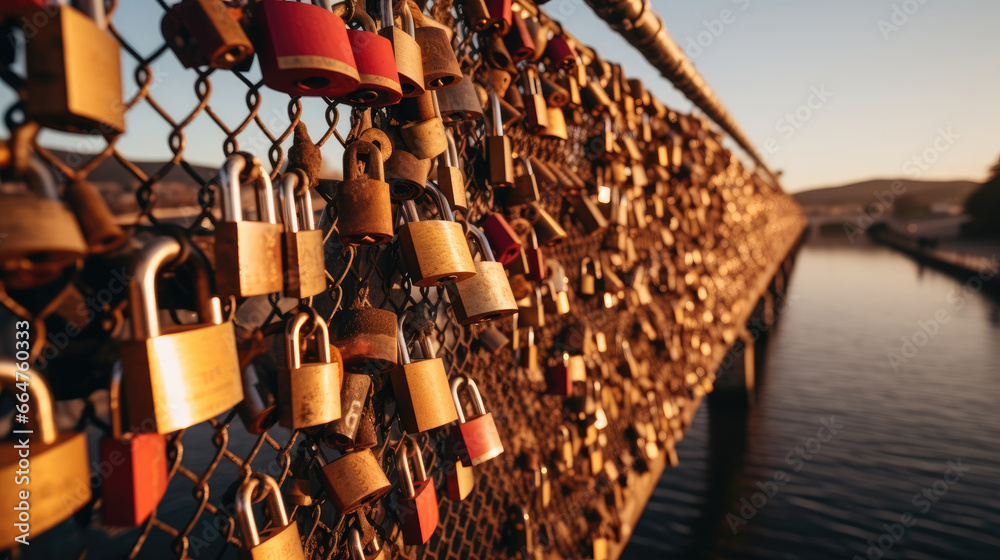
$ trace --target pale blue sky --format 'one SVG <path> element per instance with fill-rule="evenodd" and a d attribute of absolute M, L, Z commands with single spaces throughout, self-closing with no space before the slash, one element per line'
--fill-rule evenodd
<path fill-rule="evenodd" d="M 965 178 L 981 180 L 1000 154 L 1000 32 L 1000 3 L 995 0 L 704 0 L 697 2 L 653 0 L 670 31 L 739 122 L 773 168 L 784 170 L 783 184 L 790 192 L 876 177 Z M 599 50 L 606 59 L 620 62 L 670 106 L 687 111 L 691 105 L 580 0 L 552 0 L 542 7 L 575 35 Z M 145 103 L 128 116 L 129 131 L 119 147 L 129 158 L 162 159 L 171 156 L 166 142 L 168 128 Z M 196 105 L 193 73 L 183 71 L 169 52 L 156 62 L 153 95 L 176 118 Z M 147 54 L 160 44 L 159 9 L 152 0 L 124 0 L 114 20 L 140 51 Z M 189 125 L 185 155 L 191 163 L 221 164 L 223 136 L 205 114 Z M 224 71 L 213 74 L 212 107 L 233 126 L 246 115 L 245 88 Z M 264 89 L 263 119 L 279 128 L 288 123 L 282 94 Z M 46 132 L 43 141 L 90 152 L 102 147 L 99 139 Z M 258 132 L 241 135 L 242 148 L 266 157 L 266 143 Z M 319 133 L 323 107 L 309 99 L 303 103 L 313 130 Z M 130 95 L 136 91 L 129 65 L 125 90 Z M 332 148 L 325 154 L 329 163 L 339 160 L 339 152 Z M 0 106 L 7 106 L 11 97 L 5 87 L 0 96 Z M 893 26 L 894 5 L 896 29 L 878 25 L 880 20 Z"/>

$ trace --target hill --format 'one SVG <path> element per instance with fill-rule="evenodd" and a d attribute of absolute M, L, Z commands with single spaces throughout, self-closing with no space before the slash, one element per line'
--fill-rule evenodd
<path fill-rule="evenodd" d="M 876 179 L 846 185 L 821 188 L 796 193 L 792 195 L 806 208 L 813 207 L 814 211 L 824 207 L 830 210 L 837 208 L 845 209 L 849 208 L 853 209 L 862 208 L 878 201 L 881 193 L 894 193 L 893 198 L 895 202 L 904 200 L 911 206 L 929 207 L 933 205 L 961 205 L 981 185 L 974 181 L 959 180 L 949 181 L 924 181 L 905 179 Z M 893 190 L 893 183 L 900 182 Z"/>

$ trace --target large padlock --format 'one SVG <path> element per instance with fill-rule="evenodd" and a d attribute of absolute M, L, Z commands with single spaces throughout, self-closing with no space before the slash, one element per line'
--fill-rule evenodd
<path fill-rule="evenodd" d="M 222 193 L 223 220 L 216 225 L 215 242 L 216 287 L 220 296 L 248 297 L 282 291 L 284 287 L 282 264 L 282 235 L 284 228 L 277 223 L 273 190 L 270 178 L 259 160 L 247 154 L 234 154 L 229 156 L 220 173 L 220 182 Z M 258 215 L 259 221 L 243 221 L 241 186 L 241 176 L 245 173 L 256 176 L 255 184 Z"/>
<path fill-rule="evenodd" d="M 285 351 L 286 365 L 278 370 L 278 404 L 280 424 L 291 429 L 301 429 L 324 425 L 341 417 L 340 395 L 343 381 L 343 370 L 339 354 L 330 343 L 327 325 L 318 313 L 299 312 L 287 323 L 285 335 Z M 317 361 L 304 364 L 301 343 L 302 329 L 311 319 L 314 325 L 316 356 Z"/>
<path fill-rule="evenodd" d="M 525 123 L 530 133 L 537 134 L 549 126 L 548 109 L 539 74 L 537 67 L 530 65 L 526 65 L 521 69 L 522 79 L 523 97 L 525 108 Z"/>
<path fill-rule="evenodd" d="M 319 478 L 337 513 L 342 516 L 350 514 L 367 505 L 375 503 L 386 495 L 392 488 L 378 460 L 370 449 L 362 449 L 344 454 L 332 462 L 328 462 L 317 444 L 313 448 L 320 466 Z"/>
<path fill-rule="evenodd" d="M 355 308 L 340 311 L 337 316 L 337 345 L 343 358 L 345 370 L 366 373 L 376 375 L 384 373 L 397 366 L 397 316 L 391 311 L 372 307 L 366 301 Z"/>
<path fill-rule="evenodd" d="M 463 75 L 449 36 L 449 32 L 440 24 L 424 14 L 425 24 L 415 29 L 415 40 L 420 46 L 423 68 L 425 90 L 433 90 L 447 88 L 453 86 L 463 79 Z"/>
<path fill-rule="evenodd" d="M 208 267 L 192 247 L 189 251 L 189 259 L 194 262 L 197 279 L 195 287 L 200 323 L 171 327 L 161 331 L 155 288 L 158 273 L 182 254 L 181 243 L 171 237 L 155 237 L 137 254 L 130 267 L 129 304 L 132 337 L 121 345 L 122 362 L 125 374 L 126 408 L 130 431 L 168 433 L 208 420 L 232 408 L 243 400 L 242 383 L 233 322 L 222 320 L 220 299 L 211 297 Z"/>
<path fill-rule="evenodd" d="M 284 294 L 288 297 L 299 299 L 310 297 L 323 292 L 326 288 L 326 280 L 323 231 L 315 227 L 313 208 L 307 180 L 298 172 L 294 171 L 283 176 L 280 192 L 282 213 L 285 231 L 282 235 L 282 245 L 284 268 Z M 300 189 L 305 192 L 299 194 L 295 192 Z M 295 205 L 298 198 L 302 204 Z"/>
<path fill-rule="evenodd" d="M 122 133 L 125 129 L 125 106 L 122 101 L 120 46 L 117 40 L 106 31 L 107 23 L 103 0 L 85 0 L 81 2 L 82 12 L 67 5 L 59 5 L 43 15 L 47 16 L 46 24 L 35 27 L 33 33 L 28 35 L 25 48 L 27 77 L 24 110 L 28 118 L 44 126 L 70 132 L 109 135 Z"/>
<path fill-rule="evenodd" d="M 262 0 L 256 7 L 255 18 L 260 28 L 261 43 L 258 50 L 264 84 L 273 89 L 292 95 L 342 97 L 357 89 L 360 83 L 360 78 L 343 19 L 324 7 L 288 0 Z"/>
<path fill-rule="evenodd" d="M 117 223 L 103 196 L 93 184 L 85 180 L 75 180 L 66 185 L 65 196 L 67 203 L 75 215 L 87 241 L 88 249 L 91 254 L 103 254 L 121 247 L 127 239 L 127 235 Z"/>
<path fill-rule="evenodd" d="M 237 492 L 235 503 L 237 519 L 243 539 L 243 547 L 240 552 L 241 560 L 269 560 L 273 559 L 292 560 L 306 560 L 296 520 L 289 520 L 278 484 L 271 476 L 261 473 L 254 473 L 241 484 Z M 262 532 L 258 531 L 252 508 L 252 500 L 254 492 L 260 488 L 264 493 L 272 523 Z"/>
<path fill-rule="evenodd" d="M 414 120 L 404 123 L 400 128 L 400 134 L 412 154 L 421 159 L 430 159 L 438 157 L 447 150 L 447 140 L 443 121 L 441 117 L 435 91 L 426 91 L 423 95 L 405 101 L 402 107 L 415 115 Z"/>
<path fill-rule="evenodd" d="M 476 269 L 461 224 L 456 223 L 447 201 L 441 192 L 434 185 L 428 184 L 425 191 L 435 200 L 441 219 L 419 221 L 418 213 L 415 205 L 411 200 L 406 203 L 407 222 L 399 228 L 398 239 L 405 263 L 414 285 L 422 287 L 441 286 L 465 280 L 475 275 Z"/>
<path fill-rule="evenodd" d="M 119 404 L 123 369 L 120 363 L 113 368 L 109 399 L 112 436 L 102 438 L 99 443 L 99 452 L 103 464 L 115 466 L 102 482 L 103 507 L 103 521 L 108 526 L 134 527 L 145 521 L 157 507 L 165 493 L 169 482 L 166 443 L 164 434 L 151 433 L 125 434 L 122 428 L 121 410 Z"/>
<path fill-rule="evenodd" d="M 222 0 L 182 0 L 167 11 L 161 21 L 161 32 L 167 44 L 177 57 L 183 67 L 190 68 L 205 66 L 222 69 L 230 69 L 239 64 L 253 54 L 253 47 L 250 40 L 231 10 Z"/>
<path fill-rule="evenodd" d="M 91 492 L 87 437 L 85 432 L 59 434 L 53 415 L 53 399 L 47 383 L 40 374 L 29 369 L 26 362 L 15 363 L 11 358 L 0 358 L 0 388 L 12 395 L 25 395 L 30 404 L 29 423 L 16 430 L 13 439 L 0 444 L 0 475 L 8 486 L 0 498 L 0 549 L 13 548 L 18 543 L 27 544 L 28 538 L 42 533 L 64 521 L 91 501 Z M 30 476 L 25 466 L 30 452 Z M 25 518 L 30 518 L 30 525 Z"/>
<path fill-rule="evenodd" d="M 345 373 L 340 397 L 341 407 L 341 417 L 331 423 L 324 429 L 323 441 L 332 448 L 340 450 L 346 450 L 354 448 L 362 418 L 371 396 L 372 379 L 368 374 Z"/>
<path fill-rule="evenodd" d="M 476 276 L 450 286 L 449 293 L 456 318 L 460 324 L 466 325 L 495 320 L 512 315 L 518 311 L 517 305 L 504 269 L 503 265 L 496 261 L 486 237 L 479 228 L 469 225 L 468 230 L 479 247 L 482 260 L 475 262 Z"/>
<path fill-rule="evenodd" d="M 475 382 L 470 378 L 463 376 L 457 376 L 451 380 L 451 394 L 458 413 L 458 423 L 452 429 L 452 438 L 463 465 L 472 467 L 492 459 L 503 453 L 504 448 L 492 414 L 486 410 L 481 395 Z M 471 399 L 475 415 L 466 420 L 465 410 L 459 394 L 463 386 Z"/>
<path fill-rule="evenodd" d="M 426 543 L 436 529 L 439 522 L 439 512 L 436 492 L 433 479 L 427 475 L 420 449 L 410 435 L 404 435 L 395 453 L 395 462 L 403 494 L 398 503 L 400 522 L 404 543 L 408 545 L 421 545 Z M 410 466 L 411 456 L 416 467 L 416 480 L 413 475 Z"/>
<path fill-rule="evenodd" d="M 497 261 L 506 266 L 517 260 L 521 254 L 522 243 L 520 237 L 511 227 L 502 214 L 494 212 L 487 216 L 483 223 L 482 228 Z"/>
<path fill-rule="evenodd" d="M 447 374 L 442 358 L 430 357 L 412 363 L 405 339 L 404 327 L 405 319 L 411 315 L 408 309 L 400 315 L 398 326 L 398 344 L 401 364 L 389 374 L 397 404 L 397 410 L 402 429 L 409 433 L 420 433 L 446 425 L 459 419 L 451 395 Z M 421 333 L 420 337 L 425 356 L 433 356 L 433 351 L 425 334 Z"/>
<path fill-rule="evenodd" d="M 357 140 L 348 146 L 343 155 L 343 167 L 345 179 L 338 190 L 338 219 L 337 228 L 343 244 L 364 244 L 377 245 L 389 242 L 394 235 L 390 185 L 385 180 L 382 152 L 373 144 L 367 141 Z"/>
<path fill-rule="evenodd" d="M 408 2 L 403 2 L 401 15 L 403 28 L 396 27 L 391 0 L 381 0 L 382 27 L 379 31 L 380 35 L 388 39 L 392 45 L 401 92 L 404 97 L 413 97 L 420 96 L 425 92 L 422 57 L 420 49 L 414 38 L 415 29 Z"/>
<path fill-rule="evenodd" d="M 483 118 L 483 105 L 480 100 L 474 81 L 467 73 L 463 80 L 453 87 L 436 91 L 441 116 L 445 123 L 455 123 Z"/>
<path fill-rule="evenodd" d="M 351 45 L 360 82 L 359 86 L 344 96 L 348 103 L 370 107 L 383 107 L 398 103 L 402 97 L 402 92 L 392 42 L 376 32 L 375 23 L 364 10 L 364 2 L 355 2 L 353 21 L 360 23 L 362 29 L 348 29 L 347 34 Z"/>
<path fill-rule="evenodd" d="M 453 211 L 458 210 L 467 213 L 467 197 L 464 173 L 461 168 L 461 164 L 453 137 L 449 129 L 446 135 L 448 149 L 439 157 L 437 165 L 437 184 Z"/>
<path fill-rule="evenodd" d="M 490 87 L 487 91 L 490 99 L 493 125 L 492 134 L 486 137 L 486 154 L 488 166 L 488 173 L 487 178 L 490 185 L 496 187 L 508 186 L 514 183 L 513 152 L 510 137 L 505 135 L 500 99 L 497 93 Z"/>
<path fill-rule="evenodd" d="M 33 154 L 23 175 L 32 192 L 27 195 L 5 194 L 0 194 L 0 202 L 8 213 L 0 223 L 0 273 L 6 288 L 27 288 L 50 282 L 60 275 L 67 268 L 86 256 L 88 249 L 86 241 L 75 216 L 59 199 L 54 180 L 47 167 Z"/>

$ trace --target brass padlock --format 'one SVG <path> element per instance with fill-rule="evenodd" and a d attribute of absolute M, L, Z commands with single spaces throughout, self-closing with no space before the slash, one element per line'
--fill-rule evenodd
<path fill-rule="evenodd" d="M 244 545 L 240 552 L 241 560 L 268 560 L 273 559 L 306 560 L 296 520 L 289 521 L 278 483 L 271 477 L 262 473 L 254 473 L 251 477 L 245 480 L 240 486 L 235 499 L 236 513 Z M 252 499 L 254 492 L 259 489 L 263 491 L 273 523 L 263 532 L 258 532 L 252 508 Z"/>
<path fill-rule="evenodd" d="M 388 243 L 394 235 L 390 185 L 385 180 L 382 152 L 373 144 L 367 141 L 357 140 L 349 145 L 345 151 L 343 159 L 344 180 L 341 184 L 337 194 L 338 208 L 338 218 L 337 227 L 342 243 L 376 245 Z"/>
<path fill-rule="evenodd" d="M 547 107 L 547 113 L 548 125 L 539 132 L 539 136 L 564 140 L 568 140 L 568 130 L 563 109 L 556 107 Z"/>
<path fill-rule="evenodd" d="M 419 159 L 411 153 L 403 149 L 401 141 L 394 145 L 390 156 L 385 160 L 384 167 L 385 176 L 391 188 L 390 194 L 393 200 L 411 200 L 417 198 L 423 194 L 425 185 L 433 163 L 431 159 Z"/>
<path fill-rule="evenodd" d="M 400 315 L 398 326 L 398 344 L 400 356 L 400 364 L 391 374 L 391 381 L 397 404 L 397 409 L 401 428 L 408 433 L 413 434 L 426 431 L 447 425 L 458 420 L 458 414 L 451 396 L 447 373 L 442 358 L 430 357 L 415 362 L 411 362 L 404 332 L 404 325 L 411 312 L 407 310 Z M 433 356 L 433 352 L 429 347 L 429 341 L 422 332 L 420 338 L 424 346 L 425 356 Z"/>
<path fill-rule="evenodd" d="M 522 92 L 525 108 L 525 123 L 530 133 L 537 134 L 549 126 L 548 109 L 537 67 L 530 65 L 526 65 L 521 68 L 522 82 Z"/>
<path fill-rule="evenodd" d="M 482 260 L 475 262 L 476 276 L 450 286 L 449 293 L 452 304 L 452 309 L 459 323 L 465 325 L 495 320 L 512 315 L 517 312 L 518 308 L 509 284 L 503 265 L 496 261 L 485 235 L 478 227 L 468 225 L 467 228 L 474 241 L 479 247 Z"/>
<path fill-rule="evenodd" d="M 573 468 L 575 453 L 572 434 L 564 424 L 559 426 L 560 441 L 557 454 L 558 458 L 558 463 L 560 470 L 565 471 Z"/>
<path fill-rule="evenodd" d="M 70 132 L 109 135 L 122 133 L 125 129 L 125 105 L 122 101 L 120 46 L 118 40 L 108 33 L 104 0 L 82 0 L 82 12 L 68 5 L 59 5 L 46 13 L 46 23 L 35 28 L 26 41 L 26 71 L 27 75 L 24 111 L 28 118 L 47 127 Z"/>
<path fill-rule="evenodd" d="M 445 463 L 445 472 L 449 498 L 454 501 L 459 501 L 463 500 L 470 495 L 475 485 L 475 475 L 473 467 L 465 466 L 456 453 L 448 453 Z"/>
<path fill-rule="evenodd" d="M 490 87 L 488 93 L 491 105 L 493 128 L 492 134 L 486 137 L 486 154 L 488 166 L 488 182 L 491 186 L 498 187 L 508 186 L 514 183 L 513 152 L 510 138 L 504 134 L 504 128 L 499 95 Z"/>
<path fill-rule="evenodd" d="M 495 191 L 495 195 L 501 192 L 509 192 L 505 198 L 504 203 L 509 206 L 536 202 L 540 200 L 539 188 L 531 161 L 525 154 L 521 154 L 517 159 L 524 171 L 524 173 L 515 177 L 512 189 L 505 189 L 501 191 Z"/>
<path fill-rule="evenodd" d="M 463 79 L 463 75 L 447 32 L 439 23 L 435 22 L 415 28 L 415 40 L 420 45 L 423 68 L 425 89 L 433 90 L 451 87 Z M 425 22 L 431 17 L 425 14 Z"/>
<path fill-rule="evenodd" d="M 32 287 L 52 281 L 66 269 L 87 255 L 88 247 L 75 216 L 59 199 L 54 180 L 48 169 L 36 156 L 32 155 L 23 175 L 33 193 L 27 196 L 7 193 L 0 194 L 0 202 L 8 213 L 0 223 L 0 275 L 6 287 L 15 289 Z"/>
<path fill-rule="evenodd" d="M 552 108 L 563 108 L 569 103 L 570 99 L 568 90 L 550 77 L 546 76 L 541 78 L 541 92 L 543 93 L 546 104 Z"/>
<path fill-rule="evenodd" d="M 401 11 L 402 29 L 395 26 L 395 20 L 391 0 L 381 0 L 382 24 L 379 34 L 388 39 L 393 47 L 395 61 L 403 97 L 414 97 L 422 95 L 425 91 L 422 58 L 420 47 L 414 38 L 415 30 L 412 16 L 408 2 L 403 2 Z"/>
<path fill-rule="evenodd" d="M 424 287 L 445 285 L 468 279 L 477 273 L 461 224 L 454 222 L 454 217 L 443 194 L 434 185 L 428 184 L 425 192 L 429 193 L 436 204 L 441 219 L 420 221 L 414 202 L 410 201 L 405 204 L 407 221 L 398 230 L 398 242 L 414 285 Z"/>
<path fill-rule="evenodd" d="M 345 370 L 375 375 L 385 373 L 397 366 L 397 317 L 392 311 L 374 308 L 364 299 L 361 304 L 339 312 L 337 316 L 337 345 L 343 358 Z"/>
<path fill-rule="evenodd" d="M 532 222 L 532 227 L 534 232 L 537 236 L 539 244 L 545 247 L 551 247 L 560 244 L 568 238 L 568 235 L 556 218 L 551 215 L 540 205 L 536 203 L 532 203 L 527 206 L 525 215 L 528 220 Z"/>
<path fill-rule="evenodd" d="M 282 244 L 284 268 L 284 294 L 288 297 L 299 299 L 310 297 L 323 292 L 326 288 L 326 280 L 323 231 L 315 227 L 311 196 L 301 171 L 294 171 L 283 176 L 279 193 L 282 200 L 282 209 L 285 231 L 282 235 Z M 296 198 L 301 198 L 301 205 L 296 205 Z M 301 196 L 295 193 L 302 185 Z"/>
<path fill-rule="evenodd" d="M 483 104 L 480 100 L 474 81 L 467 73 L 463 80 L 452 87 L 436 91 L 441 117 L 445 123 L 456 123 L 483 118 Z"/>
<path fill-rule="evenodd" d="M 535 342 L 534 326 L 528 326 L 524 344 L 515 347 L 517 358 L 519 365 L 529 371 L 535 371 L 538 366 L 538 348 Z M 518 335 L 517 330 L 515 326 L 515 335 Z M 518 342 L 518 337 L 515 336 L 515 342 Z"/>
<path fill-rule="evenodd" d="M 181 243 L 171 237 L 155 237 L 136 254 L 130 267 L 129 304 L 132 338 L 121 345 L 122 362 L 125 374 L 126 408 L 130 431 L 140 433 L 150 432 L 169 433 L 207 420 L 229 410 L 244 399 L 233 322 L 223 321 L 219 299 L 211 297 L 208 266 L 192 248 L 188 258 L 194 262 L 197 279 L 195 286 L 200 324 L 180 325 L 161 331 L 155 289 L 158 274 L 182 253 Z"/>
<path fill-rule="evenodd" d="M 600 259 L 594 259 L 589 256 L 585 256 L 581 261 L 580 280 L 579 294 L 583 297 L 589 297 L 603 293 L 604 289 L 604 283 Z"/>
<path fill-rule="evenodd" d="M 271 181 L 261 162 L 249 154 L 234 154 L 229 156 L 220 173 L 222 200 L 223 220 L 216 225 L 215 242 L 216 287 L 220 296 L 248 297 L 282 291 L 284 287 L 282 265 L 282 239 L 283 227 L 277 223 L 274 204 L 274 196 Z M 255 183 L 258 219 L 265 221 L 250 222 L 243 220 L 241 188 L 241 176 L 245 172 L 256 175 Z"/>
<path fill-rule="evenodd" d="M 312 313 L 300 312 L 287 322 L 285 336 L 285 353 L 286 365 L 278 369 L 278 398 L 279 424 L 292 429 L 301 429 L 324 425 L 341 417 L 340 395 L 343 381 L 343 369 L 339 354 L 330 344 L 327 324 L 314 310 Z M 312 319 L 314 325 L 316 357 L 314 362 L 304 363 L 300 339 L 303 326 Z"/>
<path fill-rule="evenodd" d="M 346 453 L 329 463 L 318 444 L 314 444 L 312 448 L 320 467 L 319 478 L 338 515 L 343 516 L 350 514 L 367 505 L 375 503 L 386 495 L 392 488 L 378 460 L 370 449 L 362 449 Z"/>
<path fill-rule="evenodd" d="M 448 130 L 446 137 L 448 148 L 437 161 L 437 185 L 444 195 L 451 209 L 467 212 L 467 200 L 465 179 L 452 133 Z"/>
<path fill-rule="evenodd" d="M 523 324 L 540 328 L 545 326 L 545 313 L 540 288 L 536 286 L 531 295 L 518 301 L 518 316 L 519 322 Z"/>
<path fill-rule="evenodd" d="M 444 125 L 441 117 L 435 91 L 428 91 L 416 98 L 407 100 L 401 105 L 404 107 L 413 106 L 416 114 L 415 120 L 403 124 L 400 128 L 400 134 L 412 154 L 421 159 L 430 159 L 438 157 L 447 150 L 447 142 Z"/>
<path fill-rule="evenodd" d="M 546 265 L 549 270 L 547 281 L 549 296 L 545 301 L 545 307 L 547 312 L 563 315 L 568 314 L 570 310 L 570 305 L 568 291 L 568 280 L 563 266 L 558 260 L 550 258 L 546 260 Z"/>
<path fill-rule="evenodd" d="M 25 362 L 16 363 L 11 358 L 0 358 L 0 389 L 11 395 L 24 395 L 31 408 L 30 423 L 13 431 L 18 432 L 10 441 L 0 444 L 0 475 L 8 486 L 0 499 L 3 508 L 0 514 L 0 548 L 12 548 L 25 541 L 30 533 L 33 538 L 64 521 L 90 502 L 92 493 L 90 482 L 91 476 L 86 432 L 59 434 L 53 415 L 53 400 L 48 384 L 39 373 L 28 369 Z M 27 459 L 29 452 L 31 472 L 29 481 Z M 31 435 L 22 438 L 23 432 Z"/>
<path fill-rule="evenodd" d="M 231 10 L 222 0 L 183 0 L 169 8 L 161 21 L 161 32 L 167 44 L 177 57 L 183 67 L 190 68 L 205 66 L 221 69 L 232 69 L 253 54 L 253 46 L 237 19 L 233 17 Z"/>

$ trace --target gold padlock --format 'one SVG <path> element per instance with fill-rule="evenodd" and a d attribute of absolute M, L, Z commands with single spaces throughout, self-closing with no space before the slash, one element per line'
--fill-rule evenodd
<path fill-rule="evenodd" d="M 546 111 L 548 123 L 548 125 L 539 132 L 539 136 L 564 140 L 568 140 L 568 130 L 563 109 L 556 107 L 547 107 Z"/>
<path fill-rule="evenodd" d="M 138 433 L 154 432 L 166 434 L 207 420 L 230 409 L 243 400 L 242 382 L 233 323 L 229 320 L 223 321 L 219 299 L 211 297 L 208 268 L 194 248 L 189 249 L 189 259 L 195 262 L 197 281 L 195 287 L 200 324 L 180 325 L 161 331 L 155 289 L 158 273 L 182 253 L 181 243 L 171 237 L 155 237 L 135 257 L 130 268 L 129 303 L 132 338 L 121 345 L 122 364 L 125 374 L 126 405 L 130 431 Z"/>
<path fill-rule="evenodd" d="M 523 95 L 525 107 L 525 123 L 531 133 L 538 134 L 549 126 L 548 109 L 537 67 L 530 65 L 526 65 L 521 68 Z"/>
<path fill-rule="evenodd" d="M 429 193 L 436 204 L 441 219 L 420 221 L 414 202 L 410 201 L 405 204 L 407 221 L 398 229 L 398 242 L 414 285 L 424 287 L 441 286 L 465 280 L 477 274 L 461 224 L 454 222 L 454 216 L 443 194 L 431 184 L 427 184 L 425 192 Z"/>
<path fill-rule="evenodd" d="M 434 357 L 427 337 L 421 332 L 420 340 L 424 347 L 425 359 L 412 363 L 407 346 L 404 327 L 406 319 L 413 314 L 409 309 L 400 314 L 398 326 L 398 344 L 400 356 L 400 364 L 391 374 L 391 381 L 397 404 L 397 409 L 401 428 L 408 433 L 413 434 L 426 431 L 447 425 L 458 420 L 458 414 L 453 401 L 449 383 L 442 359 Z"/>
<path fill-rule="evenodd" d="M 545 311 L 540 288 L 536 286 L 531 295 L 518 301 L 518 319 L 521 324 L 540 328 L 545 326 Z"/>
<path fill-rule="evenodd" d="M 488 166 L 488 181 L 491 186 L 498 187 L 508 186 L 514 183 L 513 152 L 510 138 L 504 134 L 504 126 L 499 95 L 490 87 L 487 91 L 491 105 L 493 128 L 492 134 L 486 137 L 486 154 Z"/>
<path fill-rule="evenodd" d="M 255 473 L 240 485 L 235 501 L 236 515 L 244 542 L 244 546 L 240 553 L 241 560 L 269 560 L 273 559 L 292 560 L 306 560 L 296 520 L 289 521 L 278 484 L 272 477 L 261 473 Z M 270 514 L 274 518 L 271 525 L 264 532 L 259 532 L 256 525 L 252 508 L 252 498 L 254 491 L 263 486 Z"/>
<path fill-rule="evenodd" d="M 528 204 L 526 211 L 526 218 L 532 222 L 532 227 L 536 235 L 541 246 L 550 247 L 560 244 L 568 238 L 568 235 L 557 219 L 550 214 L 540 205 L 536 203 Z"/>
<path fill-rule="evenodd" d="M 0 444 L 0 476 L 9 485 L 0 498 L 0 549 L 12 548 L 31 539 L 69 518 L 91 500 L 90 472 L 86 432 L 59 434 L 53 416 L 53 399 L 48 385 L 39 373 L 29 370 L 25 362 L 17 363 L 8 358 L 0 358 L 0 388 L 12 395 L 26 395 L 30 404 L 30 423 L 21 429 L 15 429 L 14 439 Z M 26 459 L 30 452 L 30 476 Z M 24 394 L 18 387 L 28 386 Z M 32 434 L 22 438 L 21 433 Z"/>
<path fill-rule="evenodd" d="M 401 107 L 410 109 L 410 112 L 415 112 L 414 120 L 404 123 L 400 128 L 400 133 L 410 152 L 419 159 L 430 159 L 438 157 L 447 150 L 447 143 L 444 125 L 441 116 L 436 94 L 434 91 L 427 91 L 423 95 L 401 103 Z"/>
<path fill-rule="evenodd" d="M 284 279 L 284 294 L 288 297 L 300 299 L 316 295 L 326 289 L 326 279 L 323 230 L 316 229 L 311 197 L 307 187 L 301 195 L 297 195 L 296 191 L 307 183 L 299 169 L 283 176 L 280 192 L 285 230 L 282 245 L 285 270 Z M 301 205 L 296 205 L 296 199 L 301 199 Z"/>
<path fill-rule="evenodd" d="M 285 337 L 285 350 L 286 366 L 279 368 L 278 379 L 279 424 L 292 429 L 301 429 L 324 425 L 341 417 L 341 391 L 343 380 L 343 368 L 339 353 L 330 343 L 327 325 L 317 312 L 300 312 L 287 322 Z M 315 331 L 316 362 L 303 363 L 300 341 L 302 327 L 312 319 Z"/>
<path fill-rule="evenodd" d="M 249 154 L 234 154 L 229 156 L 220 173 L 222 196 L 223 221 L 217 224 L 215 235 L 215 262 L 217 273 L 216 283 L 219 295 L 224 296 L 248 297 L 282 291 L 284 287 L 282 265 L 282 235 L 284 228 L 277 223 L 273 190 L 270 178 L 260 161 Z M 241 176 L 246 171 L 257 176 L 255 182 L 258 218 L 265 221 L 249 222 L 243 220 L 241 189 Z"/>
<path fill-rule="evenodd" d="M 347 453 L 329 463 L 318 444 L 314 444 L 313 448 L 320 466 L 319 478 L 337 513 L 342 516 L 355 512 L 363 506 L 377 502 L 391 490 L 392 486 L 389 482 L 377 459 L 370 449 L 362 449 Z"/>
<path fill-rule="evenodd" d="M 503 266 L 495 260 L 492 250 L 482 230 L 470 224 L 467 229 L 479 247 L 482 260 L 475 262 L 476 276 L 448 287 L 455 317 L 461 325 L 466 325 L 495 320 L 512 315 L 519 311 Z"/>
<path fill-rule="evenodd" d="M 402 10 L 403 30 L 394 25 L 394 17 L 391 0 L 381 0 L 382 24 L 379 34 L 388 39 L 393 47 L 394 57 L 403 97 L 416 97 L 422 95 L 425 91 L 425 85 L 421 50 L 414 37 L 415 32 L 414 25 L 408 2 L 402 2 Z"/>
<path fill-rule="evenodd" d="M 451 209 L 467 212 L 467 198 L 465 180 L 454 139 L 450 130 L 446 134 L 448 148 L 437 161 L 437 185 L 444 195 Z"/>

